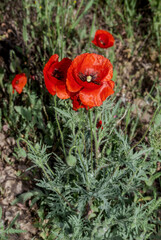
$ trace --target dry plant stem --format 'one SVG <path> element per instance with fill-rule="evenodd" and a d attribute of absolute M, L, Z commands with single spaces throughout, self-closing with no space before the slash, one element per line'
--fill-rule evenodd
<path fill-rule="evenodd" d="M 66 152 L 64 144 L 64 139 L 63 134 L 61 130 L 59 122 L 57 117 L 57 113 L 55 109 L 55 116 L 59 131 L 62 143 L 63 151 L 65 159 L 66 159 Z M 54 98 L 55 107 L 57 107 L 56 96 L 56 94 Z"/>
<path fill-rule="evenodd" d="M 92 122 L 92 111 L 93 110 L 89 109 L 89 118 L 90 126 L 91 140 L 91 171 L 93 174 L 93 134 L 92 127 L 93 129 Z"/>

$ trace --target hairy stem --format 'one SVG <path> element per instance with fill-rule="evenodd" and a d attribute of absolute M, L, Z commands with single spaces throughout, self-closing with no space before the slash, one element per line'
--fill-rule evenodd
<path fill-rule="evenodd" d="M 93 174 L 93 130 L 92 127 L 93 129 L 92 122 L 92 111 L 93 110 L 89 109 L 89 117 L 90 127 L 91 141 L 91 171 Z"/>
<path fill-rule="evenodd" d="M 98 112 L 96 108 L 96 114 L 94 124 L 94 135 L 95 147 L 95 151 L 96 165 L 98 165 L 98 161 L 99 149 L 99 140 L 97 134 L 97 126 L 98 116 Z M 97 166 L 96 167 L 97 169 Z"/>
<path fill-rule="evenodd" d="M 65 159 L 66 159 L 66 152 L 64 144 L 64 140 L 63 133 L 62 133 L 58 119 L 56 109 L 55 112 L 55 116 L 56 120 L 60 135 L 63 149 L 63 151 Z M 55 107 L 57 107 L 56 96 L 56 94 L 54 99 Z"/>

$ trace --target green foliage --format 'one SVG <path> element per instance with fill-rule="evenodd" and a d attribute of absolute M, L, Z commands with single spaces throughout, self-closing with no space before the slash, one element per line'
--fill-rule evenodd
<path fill-rule="evenodd" d="M 160 162 L 160 156 L 156 157 L 154 147 L 147 147 L 142 143 L 137 151 L 131 149 L 127 136 L 122 133 L 117 127 L 117 120 L 113 117 L 117 114 L 118 118 L 121 118 L 121 101 L 114 106 L 110 99 L 101 106 L 91 111 L 89 117 L 86 111 L 81 108 L 79 112 L 69 111 L 67 104 L 61 111 L 56 108 L 60 115 L 63 123 L 66 129 L 68 125 L 68 138 L 64 131 L 65 146 L 68 156 L 65 163 L 63 158 L 54 153 L 50 155 L 46 153 L 47 148 L 38 143 L 34 148 L 29 142 L 28 145 L 29 149 L 28 156 L 33 162 L 35 167 L 39 167 L 42 171 L 44 177 L 36 183 L 44 193 L 42 196 L 38 194 L 41 200 L 41 209 L 47 209 L 46 214 L 42 217 L 49 220 L 46 226 L 45 239 L 52 239 L 53 236 L 58 239 L 99 239 L 115 239 L 130 240 L 128 239 L 148 240 L 151 235 L 157 231 L 155 227 L 159 222 L 157 215 L 157 210 L 161 205 L 161 201 L 157 192 L 154 186 L 154 182 L 159 178 L 160 173 L 156 171 L 157 162 Z M 101 117 L 103 129 L 97 129 L 96 124 Z M 54 167 L 50 164 L 54 161 Z M 91 136 L 93 140 L 91 146 Z M 92 136 L 90 130 L 92 128 Z"/>
<path fill-rule="evenodd" d="M 156 36 L 158 49 L 160 52 L 161 36 L 160 30 L 161 26 L 161 2 L 158 0 L 149 0 L 150 6 L 153 13 L 153 19 L 152 30 L 155 36 Z"/>
<path fill-rule="evenodd" d="M 13 95 L 12 90 L 10 87 L 8 91 L 9 100 L 9 104 L 8 105 L 8 101 L 3 101 L 2 105 L 3 107 L 1 111 L 0 109 L 0 120 L 1 118 L 1 113 L 6 120 L 9 124 L 13 132 L 16 132 L 17 137 L 24 135 L 25 139 L 34 138 L 39 138 L 43 139 L 46 143 L 50 145 L 54 140 L 54 125 L 52 124 L 53 120 L 53 114 L 50 110 L 50 108 L 48 112 L 45 107 L 42 98 L 38 98 L 36 91 L 30 91 L 28 88 L 26 93 L 22 96 L 17 96 L 17 94 Z"/>
<path fill-rule="evenodd" d="M 41 191 L 42 190 L 36 189 L 34 190 L 33 190 L 29 192 L 24 193 L 17 197 L 12 203 L 12 205 L 14 205 L 20 202 L 20 203 L 24 203 L 23 204 L 28 200 L 32 198 L 32 200 L 30 206 L 31 207 L 39 200 L 46 195 Z"/>
<path fill-rule="evenodd" d="M 26 51 L 30 52 L 31 46 L 35 45 L 40 56 L 42 61 L 45 63 L 46 59 L 43 57 L 47 55 L 51 56 L 53 54 L 57 53 L 61 59 L 67 55 L 65 53 L 71 55 L 71 50 L 73 53 L 80 45 L 80 41 L 84 38 L 91 38 L 90 34 L 87 34 L 85 30 L 85 26 L 81 27 L 81 21 L 90 10 L 93 5 L 97 6 L 97 1 L 93 0 L 87 1 L 82 0 L 79 7 L 76 12 L 76 2 L 72 1 L 63 1 L 59 0 L 55 1 L 49 0 L 44 1 L 42 0 L 36 1 L 34 2 L 30 0 L 23 0 L 23 6 L 25 11 L 25 15 L 23 27 L 23 38 L 27 45 L 28 50 Z M 37 37 L 43 46 L 43 49 L 36 45 Z M 37 19 L 32 20 L 32 15 L 33 11 Z M 78 26 L 80 33 L 75 30 Z M 72 39 L 74 41 L 69 41 L 68 38 Z M 52 23 L 54 18 L 54 24 Z M 82 42 L 82 46 L 85 44 Z"/>
<path fill-rule="evenodd" d="M 2 209 L 0 206 L 0 240 L 5 240 L 9 239 L 9 235 L 14 234 L 19 234 L 25 232 L 24 230 L 16 229 L 18 228 L 13 228 L 13 226 L 14 226 L 19 215 L 17 214 L 11 222 L 7 227 L 5 227 L 2 219 Z"/>

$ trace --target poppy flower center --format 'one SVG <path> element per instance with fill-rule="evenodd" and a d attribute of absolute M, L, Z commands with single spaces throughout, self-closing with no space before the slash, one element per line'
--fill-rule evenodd
<path fill-rule="evenodd" d="M 18 79 L 15 83 L 17 86 L 19 84 L 19 80 Z"/>
<path fill-rule="evenodd" d="M 89 75 L 89 76 L 86 77 L 87 82 L 91 82 L 92 78 L 93 77 Z"/>
<path fill-rule="evenodd" d="M 100 39 L 100 43 L 103 45 L 105 45 L 105 42 L 101 40 Z"/>
<path fill-rule="evenodd" d="M 99 81 L 98 83 L 97 80 L 97 74 L 93 74 L 87 75 L 80 72 L 78 76 L 79 77 L 81 81 L 91 83 L 92 82 L 98 85 L 100 85 Z"/>
<path fill-rule="evenodd" d="M 52 72 L 52 76 L 59 80 L 63 80 L 64 79 L 64 75 L 63 72 L 58 69 L 54 69 L 53 74 Z"/>

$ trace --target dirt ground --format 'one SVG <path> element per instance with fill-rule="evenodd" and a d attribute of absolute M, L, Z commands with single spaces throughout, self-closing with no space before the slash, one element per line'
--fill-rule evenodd
<path fill-rule="evenodd" d="M 34 182 L 31 181 L 31 173 L 25 170 L 30 166 L 26 159 L 22 159 L 19 161 L 15 158 L 14 154 L 14 148 L 16 145 L 15 138 L 8 136 L 8 126 L 4 125 L 1 133 L 0 134 L 0 150 L 1 154 L 0 169 L 0 205 L 3 210 L 3 217 L 4 225 L 7 226 L 13 219 L 18 213 L 19 215 L 17 222 L 17 228 L 24 230 L 26 230 L 26 232 L 19 235 L 13 235 L 9 238 L 12 240 L 20 239 L 18 240 L 27 240 L 31 239 L 36 236 L 37 229 L 34 227 L 33 222 L 34 224 L 33 210 L 26 204 L 17 203 L 16 205 L 12 205 L 13 200 L 19 195 L 33 188 Z"/>

